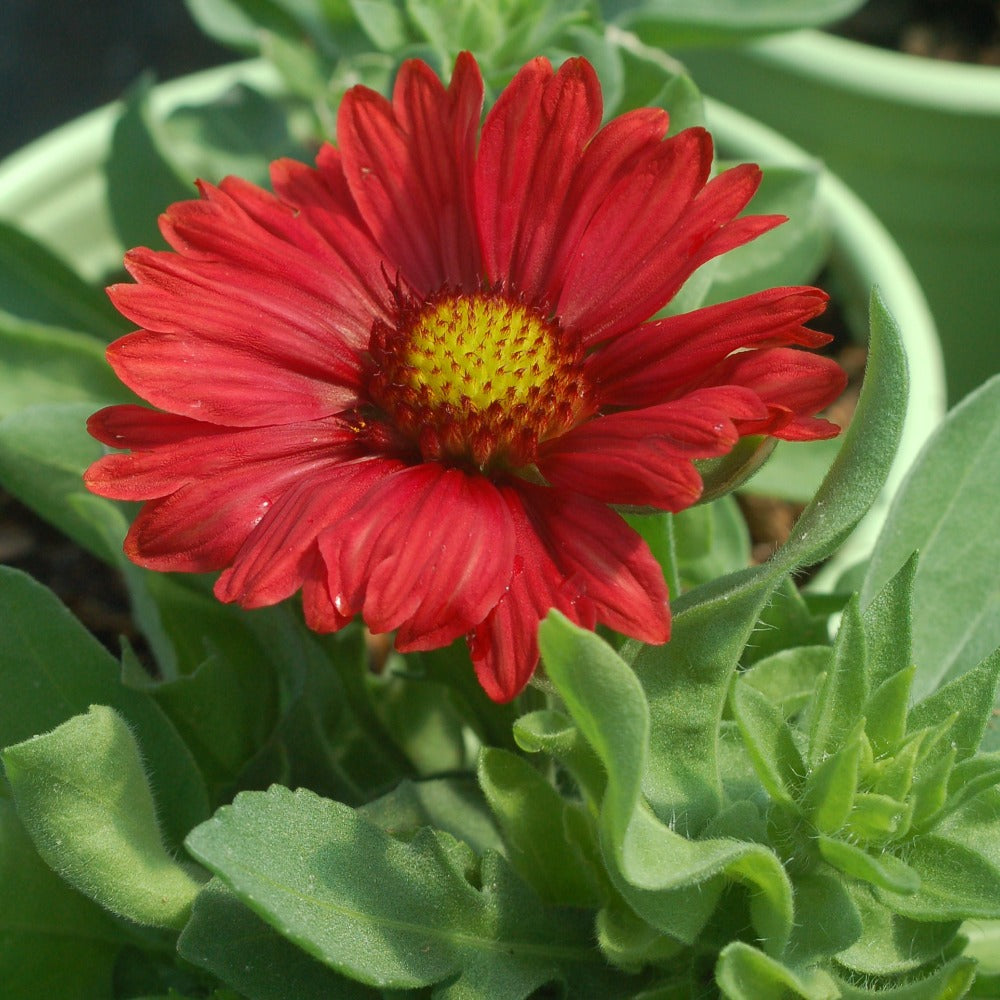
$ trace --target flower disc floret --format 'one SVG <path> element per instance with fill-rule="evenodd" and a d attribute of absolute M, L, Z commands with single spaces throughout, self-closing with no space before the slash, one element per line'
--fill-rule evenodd
<path fill-rule="evenodd" d="M 375 367 L 367 387 L 394 426 L 416 442 L 424 459 L 464 464 L 489 474 L 522 469 L 535 461 L 538 444 L 567 430 L 587 412 L 587 394 L 580 339 L 547 317 L 543 311 L 502 293 L 484 291 L 469 293 L 442 292 L 424 303 L 401 301 L 396 324 L 377 323 L 370 348 Z"/>

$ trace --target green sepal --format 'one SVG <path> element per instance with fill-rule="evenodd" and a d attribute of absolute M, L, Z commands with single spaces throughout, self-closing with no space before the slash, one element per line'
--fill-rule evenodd
<path fill-rule="evenodd" d="M 737 677 L 731 689 L 729 703 L 748 754 L 759 778 L 772 799 L 791 807 L 801 792 L 806 768 L 791 731 L 780 711 L 761 692 Z"/>
<path fill-rule="evenodd" d="M 182 865 L 169 854 L 163 844 L 152 793 L 136 739 L 126 722 L 110 708 L 94 705 L 86 715 L 75 716 L 52 731 L 7 748 L 0 753 L 21 819 L 43 859 L 75 888 L 115 914 L 144 925 L 174 929 L 182 927 L 201 884 L 190 866 Z"/>
<path fill-rule="evenodd" d="M 847 604 L 834 646 L 831 664 L 825 680 L 821 683 L 811 709 L 809 741 L 809 763 L 814 768 L 844 746 L 862 714 L 869 695 L 866 674 L 866 643 L 856 594 Z"/>
<path fill-rule="evenodd" d="M 775 447 L 777 438 L 759 435 L 747 435 L 741 439 L 729 453 L 719 458 L 699 460 L 694 463 L 703 480 L 703 491 L 697 503 L 708 503 L 736 490 L 755 474 L 769 458 Z"/>
<path fill-rule="evenodd" d="M 864 720 L 860 719 L 843 747 L 826 758 L 808 773 L 800 808 L 818 830 L 828 833 L 835 833 L 844 826 L 853 806 L 858 784 L 859 773 L 864 747 Z"/>
<path fill-rule="evenodd" d="M 876 857 L 861 848 L 842 840 L 820 834 L 817 839 L 819 850 L 825 860 L 835 868 L 847 875 L 880 888 L 884 888 L 901 895 L 914 893 L 920 888 L 920 876 L 911 866 L 889 853 L 883 853 Z"/>

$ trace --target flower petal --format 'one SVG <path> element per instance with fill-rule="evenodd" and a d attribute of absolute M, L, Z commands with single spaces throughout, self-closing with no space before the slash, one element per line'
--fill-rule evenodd
<path fill-rule="evenodd" d="M 109 454 L 90 466 L 84 477 L 90 491 L 117 499 L 148 500 L 126 537 L 125 551 L 134 562 L 152 569 L 196 572 L 220 569 L 229 564 L 250 534 L 273 505 L 300 480 L 309 479 L 333 466 L 358 457 L 355 436 L 337 420 L 255 429 L 222 428 L 133 406 L 114 406 L 92 416 L 89 428 L 100 441 L 134 449 L 131 454 Z"/>
<path fill-rule="evenodd" d="M 780 439 L 796 441 L 836 437 L 840 429 L 837 425 L 813 415 L 834 401 L 846 387 L 847 375 L 833 359 L 790 348 L 773 348 L 757 351 L 741 352 L 733 355 L 705 373 L 701 381 L 703 385 L 723 384 L 742 385 L 752 390 L 767 406 L 770 412 L 764 420 L 741 419 L 736 422 L 741 436 L 751 434 L 768 434 Z"/>
<path fill-rule="evenodd" d="M 666 140 L 618 184 L 592 218 L 567 269 L 557 311 L 563 324 L 581 331 L 588 343 L 596 343 L 633 327 L 657 311 L 674 296 L 690 275 L 708 259 L 751 239 L 782 221 L 783 217 L 751 217 L 747 220 L 734 220 L 756 191 L 761 174 L 754 165 L 738 165 L 705 184 L 712 158 L 712 141 L 705 131 L 694 127 Z"/>
<path fill-rule="evenodd" d="M 568 59 L 555 74 L 548 60 L 538 57 L 522 68 L 501 94 L 484 122 L 476 171 L 476 206 L 480 237 L 487 275 L 492 283 L 512 287 L 534 302 L 543 295 L 554 251 L 562 239 L 561 215 L 571 180 L 586 145 L 599 127 L 603 109 L 600 85 L 593 67 L 582 58 Z"/>
<path fill-rule="evenodd" d="M 767 417 L 768 409 L 751 390 L 734 386 L 692 392 L 681 399 L 640 410 L 620 412 L 592 419 L 546 444 L 537 468 L 551 484 L 609 503 L 648 506 L 677 512 L 696 503 L 702 492 L 702 480 L 691 462 L 696 459 L 725 455 L 741 436 L 734 421 Z"/>
<path fill-rule="evenodd" d="M 481 267 L 472 205 L 475 146 L 483 99 L 482 77 L 472 56 L 462 52 L 456 61 L 451 83 L 447 90 L 429 66 L 415 59 L 404 62 L 399 71 L 391 104 L 378 93 L 362 86 L 351 88 L 343 98 L 338 116 L 337 133 L 346 178 L 361 215 L 386 257 L 391 279 L 394 268 L 418 294 L 427 295 L 446 286 L 471 290 L 479 286 Z"/>
<path fill-rule="evenodd" d="M 661 570 L 644 542 L 613 510 L 582 497 L 526 483 L 502 488 L 517 532 L 517 557 L 509 587 L 488 617 L 469 636 L 470 652 L 481 684 L 492 699 L 504 703 L 517 695 L 531 677 L 538 661 L 537 626 L 553 607 L 581 626 L 592 629 L 598 621 L 645 642 L 662 643 L 669 638 L 670 621 L 667 592 Z"/>
<path fill-rule="evenodd" d="M 707 369 L 737 350 L 795 344 L 810 347 L 822 346 L 832 338 L 826 334 L 810 330 L 803 325 L 824 310 L 828 295 L 817 288 L 793 288 L 776 288 L 642 325 L 602 344 L 587 360 L 587 375 L 597 390 L 600 405 L 639 408 L 658 404 L 699 381 Z"/>
<path fill-rule="evenodd" d="M 499 598 L 511 574 L 514 554 L 514 535 L 510 515 L 496 487 L 487 478 L 429 463 L 403 469 L 377 483 L 354 507 L 348 516 L 334 520 L 320 539 L 320 548 L 329 570 L 329 588 L 339 611 L 360 613 L 374 633 L 397 629 L 396 646 L 403 651 L 436 648 L 452 641 L 483 620 Z"/>
<path fill-rule="evenodd" d="M 335 520 L 349 511 L 372 486 L 400 468 L 401 462 L 385 459 L 371 459 L 344 464 L 300 480 L 272 505 L 260 523 L 248 537 L 228 569 L 222 573 L 215 585 L 215 594 L 221 601 L 235 601 L 247 608 L 266 606 L 279 602 L 299 589 L 311 575 L 326 576 L 325 567 L 319 559 L 318 537 Z M 341 615 L 342 624 L 351 619 L 349 615 Z"/>

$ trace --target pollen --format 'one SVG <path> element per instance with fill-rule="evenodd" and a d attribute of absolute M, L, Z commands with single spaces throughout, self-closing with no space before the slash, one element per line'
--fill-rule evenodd
<path fill-rule="evenodd" d="M 502 292 L 460 293 L 445 291 L 420 304 L 400 298 L 396 325 L 377 323 L 372 332 L 370 352 L 375 367 L 368 384 L 373 399 L 400 432 L 411 439 L 425 458 L 475 466 L 484 472 L 517 471 L 532 464 L 540 442 L 567 430 L 590 412 L 580 340 L 538 309 Z"/>

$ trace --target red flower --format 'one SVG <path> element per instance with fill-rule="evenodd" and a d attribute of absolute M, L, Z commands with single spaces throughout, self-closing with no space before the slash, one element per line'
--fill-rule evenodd
<path fill-rule="evenodd" d="M 391 102 L 361 86 L 347 92 L 338 120 L 339 148 L 324 146 L 315 169 L 285 159 L 272 165 L 273 195 L 233 177 L 166 211 L 160 226 L 173 252 L 134 249 L 125 260 L 135 283 L 113 286 L 111 298 L 141 329 L 111 344 L 107 357 L 123 381 L 160 410 L 116 405 L 93 415 L 89 429 L 102 443 L 131 451 L 106 455 L 85 476 L 91 491 L 118 499 L 147 501 L 126 538 L 125 551 L 139 565 L 169 571 L 221 571 L 215 594 L 249 608 L 275 603 L 302 589 L 306 622 L 319 632 L 339 629 L 359 613 L 374 632 L 394 630 L 401 651 L 440 647 L 465 634 L 482 687 L 497 701 L 513 698 L 537 665 L 537 625 L 552 606 L 588 628 L 600 622 L 650 643 L 668 639 L 669 614 L 663 577 L 648 548 L 608 504 L 679 510 L 697 502 L 703 484 L 691 460 L 723 455 L 746 433 L 798 440 L 832 436 L 837 427 L 812 416 L 841 392 L 843 376 L 834 363 L 791 346 L 818 347 L 829 338 L 802 325 L 823 310 L 826 295 L 812 287 L 775 289 L 684 315 L 649 321 L 700 265 L 774 227 L 781 217 L 738 217 L 759 184 L 758 168 L 740 165 L 709 181 L 712 140 L 698 127 L 666 139 L 667 115 L 660 109 L 633 110 L 601 128 L 602 100 L 594 69 L 580 58 L 557 70 L 538 58 L 519 71 L 479 128 L 484 86 L 475 60 L 463 54 L 448 88 L 419 60 L 402 65 Z"/>

